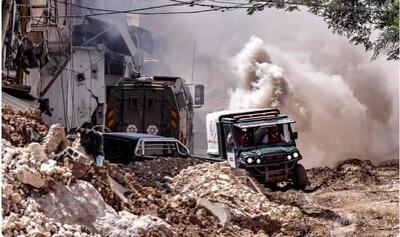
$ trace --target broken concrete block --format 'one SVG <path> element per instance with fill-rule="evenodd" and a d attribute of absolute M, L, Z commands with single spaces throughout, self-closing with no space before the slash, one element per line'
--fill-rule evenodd
<path fill-rule="evenodd" d="M 5 150 L 5 154 L 2 155 L 2 165 L 3 167 L 7 167 L 11 162 L 14 157 L 14 156 L 18 154 L 20 149 L 16 148 L 5 148 L 3 142 L 3 153 Z M 3 140 L 4 142 L 4 139 Z"/>
<path fill-rule="evenodd" d="M 54 189 L 54 193 L 40 196 L 34 196 L 33 198 L 39 205 L 45 215 L 63 223 L 71 225 L 76 224 L 84 225 L 93 231 L 98 232 L 96 228 L 100 228 L 105 225 L 97 225 L 100 227 L 95 227 L 100 218 L 104 217 L 106 214 L 117 217 L 118 215 L 112 208 L 105 203 L 102 197 L 92 184 L 84 181 L 76 181 L 78 182 L 70 186 L 65 185 L 58 181 L 52 188 Z M 67 211 L 60 212 L 60 210 L 65 210 Z"/>
<path fill-rule="evenodd" d="M 42 162 L 48 159 L 47 155 L 45 151 L 45 147 L 38 143 L 34 142 L 35 143 L 30 143 L 27 148 L 36 162 Z"/>
<path fill-rule="evenodd" d="M 225 225 L 230 219 L 230 217 L 229 213 L 225 208 L 225 207 L 220 204 L 209 201 L 208 199 L 200 198 L 198 201 L 195 209 L 203 208 L 205 209 L 214 216 L 218 219 L 221 225 Z"/>
<path fill-rule="evenodd" d="M 13 221 L 9 220 L 3 220 L 2 225 L 2 232 L 6 231 L 7 230 L 11 230 L 16 228 L 15 222 L 14 224 Z"/>
<path fill-rule="evenodd" d="M 53 175 L 55 171 L 55 167 L 57 166 L 57 162 L 54 160 L 47 160 L 41 164 L 40 168 L 40 172 L 49 176 Z"/>
<path fill-rule="evenodd" d="M 108 175 L 107 174 L 107 178 L 111 188 L 115 194 L 119 197 L 122 203 L 124 203 L 128 202 L 127 197 L 126 199 L 125 193 L 131 191 L 130 189 L 124 187 Z"/>
<path fill-rule="evenodd" d="M 86 175 L 87 172 L 90 168 L 93 161 L 85 155 L 77 150 L 71 147 L 67 147 L 67 148 L 63 150 L 63 151 L 56 155 L 57 157 L 64 156 L 64 166 L 69 167 L 71 170 L 75 178 L 79 179 Z"/>
<path fill-rule="evenodd" d="M 85 226 L 93 232 L 99 233 L 103 236 L 117 237 L 145 236 L 149 233 L 162 233 L 158 236 L 174 236 L 171 226 L 161 219 L 157 217 L 146 216 L 138 218 L 137 216 L 125 211 L 118 213 L 112 208 L 105 203 L 100 193 L 96 190 L 92 184 L 84 181 L 78 181 L 74 185 L 67 186 L 59 182 L 53 185 L 54 193 L 33 197 L 34 200 L 40 205 L 41 209 L 45 215 L 63 223 L 64 236 L 72 236 L 68 231 L 72 232 L 68 226 L 75 224 L 80 224 Z"/>
<path fill-rule="evenodd" d="M 22 200 L 22 196 L 18 193 L 15 193 L 11 194 L 11 199 L 12 203 L 16 203 L 16 204 L 20 202 Z"/>
<path fill-rule="evenodd" d="M 19 182 L 30 185 L 36 188 L 40 188 L 44 186 L 45 184 L 44 180 L 43 180 L 35 170 L 33 170 L 26 165 L 21 165 L 23 166 L 19 166 L 15 171 L 15 176 Z"/>
<path fill-rule="evenodd" d="M 138 234 L 140 236 L 146 236 L 150 233 L 157 233 L 162 236 L 174 236 L 174 233 L 171 226 L 163 220 L 157 217 L 148 215 L 146 215 L 140 217 L 132 223 L 131 229 L 135 230 Z"/>
<path fill-rule="evenodd" d="M 33 234 L 35 235 L 32 236 L 37 237 L 48 237 L 52 235 L 48 235 L 42 232 L 39 231 Z"/>
<path fill-rule="evenodd" d="M 6 195 L 4 196 L 9 197 L 13 192 L 13 185 L 9 184 L 5 184 L 3 187 L 3 195 Z"/>
<path fill-rule="evenodd" d="M 55 124 L 51 126 L 48 133 L 44 139 L 44 143 L 46 150 L 47 153 L 56 152 L 58 151 L 60 144 L 62 144 L 64 142 L 65 138 L 65 133 L 64 129 L 61 124 Z"/>

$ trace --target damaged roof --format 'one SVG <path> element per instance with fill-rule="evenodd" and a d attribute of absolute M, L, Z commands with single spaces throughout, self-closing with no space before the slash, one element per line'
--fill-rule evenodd
<path fill-rule="evenodd" d="M 87 23 L 75 26 L 73 32 L 73 46 L 96 46 L 99 44 L 103 44 L 112 51 L 127 55 L 133 56 L 130 52 L 118 28 L 119 27 L 112 27 L 114 23 L 110 23 L 90 17 L 87 18 Z M 151 33 L 143 28 L 129 25 L 125 25 L 128 31 L 137 48 L 140 48 L 150 54 L 154 53 L 153 52 L 153 39 Z"/>
<path fill-rule="evenodd" d="M 27 111 L 35 109 L 39 109 L 39 103 L 36 103 L 38 102 L 28 100 L 20 99 L 16 97 L 3 92 L 2 95 L 2 106 L 7 105 L 11 107 L 16 110 L 25 111 Z"/>

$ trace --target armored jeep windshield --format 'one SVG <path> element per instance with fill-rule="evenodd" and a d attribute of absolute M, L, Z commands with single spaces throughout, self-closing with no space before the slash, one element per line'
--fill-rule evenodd
<path fill-rule="evenodd" d="M 234 139 L 235 139 L 238 150 L 243 151 L 262 148 L 266 147 L 289 146 L 295 146 L 295 141 L 294 141 L 290 124 L 295 122 L 287 118 L 283 119 L 270 121 L 258 121 L 242 123 L 233 124 Z"/>

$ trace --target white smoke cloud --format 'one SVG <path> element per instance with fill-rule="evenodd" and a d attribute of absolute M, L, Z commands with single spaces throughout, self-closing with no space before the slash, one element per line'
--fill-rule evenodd
<path fill-rule="evenodd" d="M 283 76 L 283 70 L 279 66 L 270 63 L 270 57 L 263 48 L 263 42 L 259 37 L 252 36 L 249 41 L 239 53 L 233 58 L 232 63 L 238 77 L 244 79 L 239 82 L 239 87 L 229 91 L 230 98 L 229 109 L 240 109 L 254 107 L 263 107 L 266 103 L 270 106 L 275 107 L 279 106 L 279 98 L 286 92 L 286 82 Z"/>
<path fill-rule="evenodd" d="M 275 107 L 279 105 L 279 100 L 273 100 L 273 98 L 278 98 L 282 93 L 282 89 L 279 87 L 274 89 L 274 79 L 282 77 L 282 69 L 278 66 L 273 64 L 265 63 L 256 63 L 252 66 L 255 74 L 259 79 L 251 83 L 251 89 L 237 88 L 229 92 L 230 96 L 229 109 L 240 109 L 254 107 L 262 107 L 265 105 L 265 101 L 271 101 L 269 106 Z"/>
<path fill-rule="evenodd" d="M 303 57 L 286 57 L 279 55 L 287 62 L 285 68 L 280 67 L 272 62 L 265 49 L 266 47 L 261 39 L 253 36 L 240 52 L 233 58 L 232 63 L 238 79 L 237 87 L 230 91 L 229 109 L 277 107 L 284 113 L 288 114 L 298 122 L 296 127 L 300 135 L 298 144 L 305 158 L 303 162 L 308 166 L 334 165 L 337 161 L 353 157 L 365 158 L 378 160 L 387 158 L 386 155 L 393 151 L 397 140 L 393 132 L 393 126 L 387 123 L 373 119 L 371 114 L 367 112 L 367 105 L 362 103 L 355 95 L 351 86 L 342 76 L 330 74 L 320 71 L 316 68 Z M 385 118 L 389 121 L 390 117 Z"/>

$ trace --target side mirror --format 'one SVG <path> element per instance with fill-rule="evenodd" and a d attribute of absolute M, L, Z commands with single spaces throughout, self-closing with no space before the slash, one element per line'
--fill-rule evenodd
<path fill-rule="evenodd" d="M 194 105 L 199 106 L 203 105 L 204 103 L 204 85 L 195 85 L 195 90 L 194 101 Z"/>
<path fill-rule="evenodd" d="M 291 135 L 292 140 L 294 140 L 298 139 L 298 133 L 297 132 L 293 132 Z"/>

